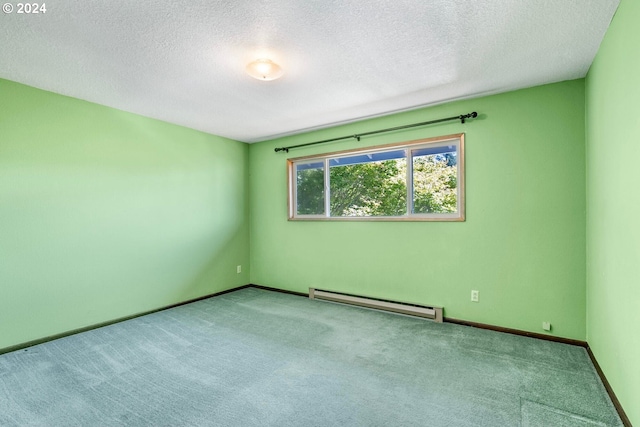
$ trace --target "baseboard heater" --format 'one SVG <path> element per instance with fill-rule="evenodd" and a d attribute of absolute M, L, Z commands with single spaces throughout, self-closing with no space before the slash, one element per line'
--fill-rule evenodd
<path fill-rule="evenodd" d="M 443 308 L 439 307 L 425 306 L 399 302 L 370 298 L 335 292 L 320 290 L 313 288 L 309 288 L 309 299 L 318 299 L 366 307 L 410 315 L 433 319 L 437 322 L 443 322 Z"/>

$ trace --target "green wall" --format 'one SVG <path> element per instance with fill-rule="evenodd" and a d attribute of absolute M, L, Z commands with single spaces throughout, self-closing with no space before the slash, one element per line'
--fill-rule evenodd
<path fill-rule="evenodd" d="M 249 274 L 248 173 L 248 145 L 7 81 L 0 81 L 0 349 L 32 340 L 168 305 L 248 283 Z M 238 263 L 244 266 L 243 274 L 235 274 Z"/>
<path fill-rule="evenodd" d="M 585 235 L 584 80 L 580 79 L 409 112 L 255 144 L 250 147 L 251 283 L 302 292 L 315 287 L 396 300 L 445 306 L 445 316 L 541 333 L 543 320 L 553 324 L 552 335 L 585 340 Z M 319 222 L 287 221 L 286 158 L 450 134 L 466 132 L 466 222 Z M 292 150 L 289 154 L 274 153 L 273 148 L 467 113 L 476 110 L 482 117 L 463 125 L 457 122 L 364 138 L 360 142 L 350 141 Z M 480 290 L 480 303 L 472 303 L 469 296 L 472 289 Z"/>
<path fill-rule="evenodd" d="M 640 83 L 640 57 L 637 52 L 640 39 L 640 1 L 623 0 L 586 79 L 587 108 L 587 339 L 607 378 L 633 424 L 640 425 L 640 336 L 638 330 L 640 322 L 640 193 L 636 186 L 640 181 Z"/>

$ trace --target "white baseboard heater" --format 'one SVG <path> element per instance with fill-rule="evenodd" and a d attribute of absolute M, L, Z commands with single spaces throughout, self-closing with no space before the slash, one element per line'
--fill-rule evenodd
<path fill-rule="evenodd" d="M 424 306 L 406 303 L 383 300 L 346 294 L 342 293 L 320 290 L 313 288 L 309 288 L 309 298 L 325 300 L 383 310 L 410 315 L 433 319 L 437 322 L 443 322 L 443 307 Z"/>

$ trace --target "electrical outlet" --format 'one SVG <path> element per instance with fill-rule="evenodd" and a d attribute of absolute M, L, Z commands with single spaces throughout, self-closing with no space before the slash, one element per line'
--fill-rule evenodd
<path fill-rule="evenodd" d="M 543 330 L 548 331 L 552 330 L 551 329 L 551 323 L 549 322 L 543 322 L 542 325 Z"/>
<path fill-rule="evenodd" d="M 237 265 L 237 274 L 240 274 L 242 271 L 242 267 L 241 265 Z"/>
<path fill-rule="evenodd" d="M 471 301 L 474 302 L 479 302 L 479 291 L 475 290 L 472 290 L 471 293 Z"/>

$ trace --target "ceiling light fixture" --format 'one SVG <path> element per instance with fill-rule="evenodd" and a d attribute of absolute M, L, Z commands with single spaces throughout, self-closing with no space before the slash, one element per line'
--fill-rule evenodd
<path fill-rule="evenodd" d="M 283 70 L 279 65 L 268 59 L 257 59 L 247 65 L 246 70 L 249 75 L 259 80 L 268 81 L 277 79 L 283 75 Z"/>

